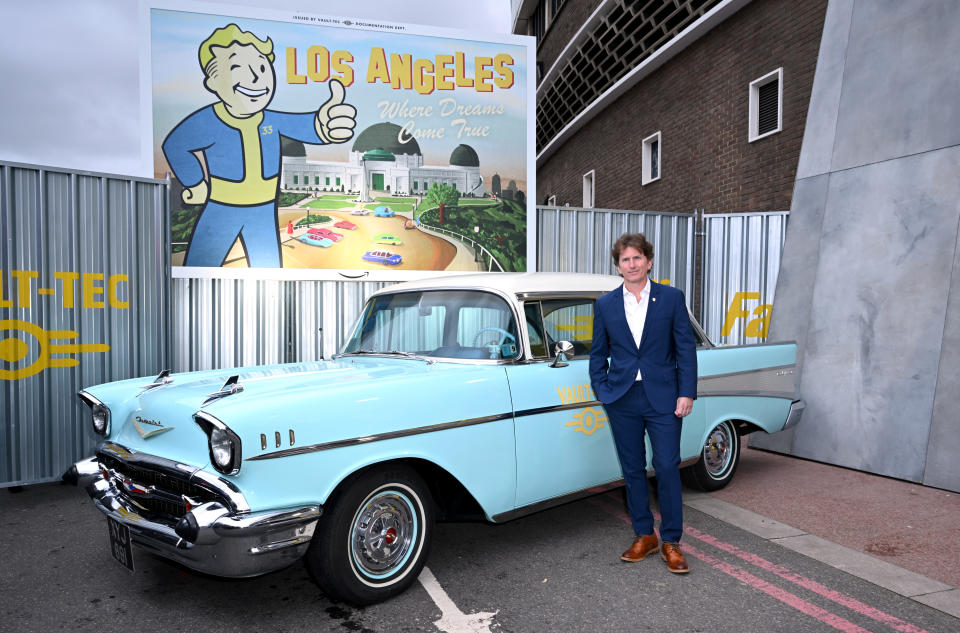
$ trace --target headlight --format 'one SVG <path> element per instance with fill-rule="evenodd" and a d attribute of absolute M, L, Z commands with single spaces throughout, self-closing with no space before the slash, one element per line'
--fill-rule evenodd
<path fill-rule="evenodd" d="M 210 445 L 210 450 L 213 463 L 221 470 L 228 468 L 233 459 L 234 446 L 228 434 L 224 431 L 215 427 L 211 432 L 209 441 Z"/>
<path fill-rule="evenodd" d="M 242 460 L 242 447 L 240 439 L 236 434 L 218 419 L 204 412 L 198 412 L 193 416 L 196 422 L 204 431 L 207 435 L 211 462 L 215 469 L 223 474 L 234 475 L 239 472 Z"/>
<path fill-rule="evenodd" d="M 110 412 L 109 408 L 96 398 L 84 391 L 80 391 L 78 395 L 82 401 L 90 407 L 92 414 L 92 424 L 94 432 L 102 436 L 107 436 L 110 431 Z"/>
<path fill-rule="evenodd" d="M 92 413 L 93 427 L 95 432 L 101 435 L 106 435 L 109 428 L 109 410 L 104 406 L 99 404 L 92 407 Z"/>

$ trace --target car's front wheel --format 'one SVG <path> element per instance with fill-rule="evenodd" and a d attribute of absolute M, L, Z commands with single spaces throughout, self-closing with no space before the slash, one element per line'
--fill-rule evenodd
<path fill-rule="evenodd" d="M 362 473 L 336 493 L 325 507 L 306 558 L 307 569 L 327 596 L 360 606 L 380 602 L 402 592 L 415 581 L 425 562 L 432 537 L 434 514 L 433 503 L 426 485 L 416 472 L 406 467 L 392 467 Z"/>
<path fill-rule="evenodd" d="M 711 491 L 718 490 L 724 487 L 732 480 L 740 458 L 740 437 L 732 421 L 725 421 L 718 424 L 711 430 L 706 439 L 699 458 L 697 462 L 681 471 L 681 475 L 684 483 L 693 488 L 705 491 Z"/>

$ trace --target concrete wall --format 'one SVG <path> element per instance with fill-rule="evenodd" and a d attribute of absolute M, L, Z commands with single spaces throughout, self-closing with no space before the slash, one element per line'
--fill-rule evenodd
<path fill-rule="evenodd" d="M 800 389 L 808 405 L 802 424 L 780 435 L 751 438 L 752 445 L 960 492 L 960 436 L 955 409 L 960 389 L 960 254 L 957 223 L 960 216 L 960 68 L 959 3 L 954 0 L 829 0 L 798 169 L 770 339 L 797 339 L 801 349 Z"/>

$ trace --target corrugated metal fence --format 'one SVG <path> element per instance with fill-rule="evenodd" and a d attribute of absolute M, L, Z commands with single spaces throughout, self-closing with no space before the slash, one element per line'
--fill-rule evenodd
<path fill-rule="evenodd" d="M 82 386 L 148 374 L 169 363 L 169 304 L 167 182 L 131 178 L 0 162 L 0 429 L 0 486 L 54 480 L 76 459 L 91 453 L 96 441 L 84 409 L 75 394 Z"/>
<path fill-rule="evenodd" d="M 57 170 L 0 162 L 0 381 L 0 410 L 4 415 L 0 436 L 0 486 L 55 480 L 71 462 L 89 453 L 96 441 L 75 394 L 82 386 L 155 373 L 164 368 L 182 371 L 318 359 L 335 354 L 370 294 L 386 285 L 378 282 L 290 281 L 169 278 L 168 185 L 163 181 Z M 616 274 L 608 249 L 623 232 L 644 232 L 657 250 L 651 277 L 684 290 L 689 302 L 699 296 L 702 324 L 716 343 L 761 342 L 769 316 L 787 213 L 730 215 L 679 214 L 603 209 L 537 207 L 537 270 Z"/>
<path fill-rule="evenodd" d="M 609 252 L 616 238 L 624 232 L 642 232 L 653 242 L 655 253 L 651 278 L 683 290 L 691 307 L 699 305 L 698 319 L 714 343 L 728 345 L 763 342 L 767 334 L 788 217 L 787 211 L 737 214 L 712 214 L 699 210 L 686 214 L 565 207 L 538 207 L 538 270 L 617 274 Z M 697 261 L 700 267 L 699 274 L 694 270 Z"/>

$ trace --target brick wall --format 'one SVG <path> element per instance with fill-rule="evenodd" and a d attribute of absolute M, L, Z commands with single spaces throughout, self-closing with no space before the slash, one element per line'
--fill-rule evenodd
<path fill-rule="evenodd" d="M 547 73 L 569 41 L 573 38 L 581 27 L 600 4 L 602 0 L 566 0 L 558 12 L 538 46 L 537 55 L 537 61 L 543 63 L 543 73 Z M 545 3 L 550 0 L 540 0 Z"/>
<path fill-rule="evenodd" d="M 754 0 L 612 103 L 552 155 L 537 171 L 537 204 L 543 204 L 548 196 L 555 195 L 559 204 L 582 205 L 582 175 L 595 169 L 595 207 L 684 212 L 703 207 L 708 212 L 751 212 L 789 209 L 827 1 Z M 783 70 L 782 132 L 748 143 L 748 83 L 782 66 Z M 661 131 L 661 179 L 641 187 L 642 138 Z"/>

